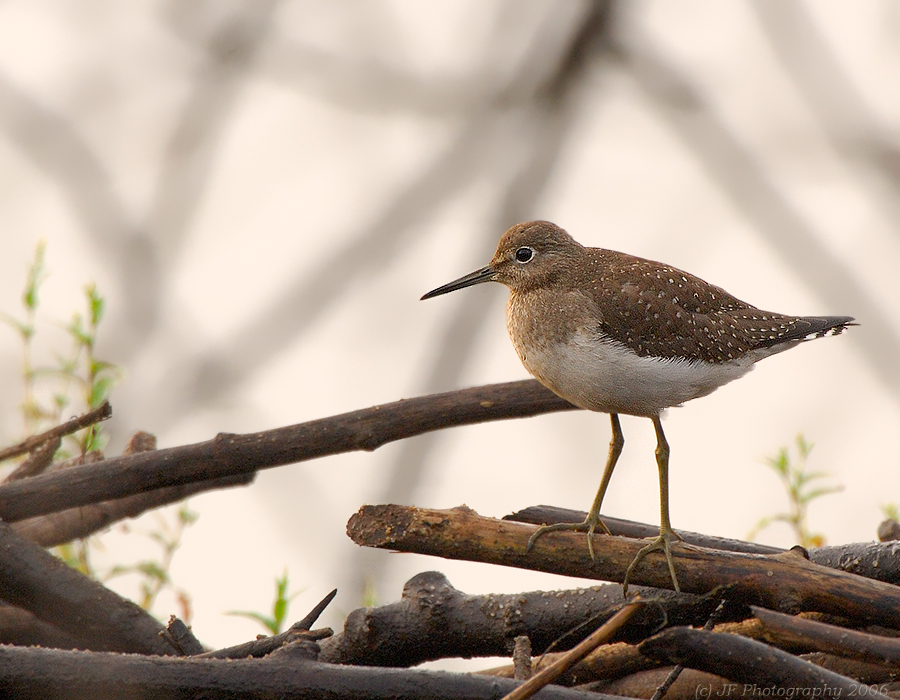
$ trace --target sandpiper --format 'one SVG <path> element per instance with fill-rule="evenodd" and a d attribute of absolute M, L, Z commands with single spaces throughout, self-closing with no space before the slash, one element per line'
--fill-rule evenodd
<path fill-rule="evenodd" d="M 661 535 L 640 550 L 624 574 L 624 588 L 636 566 L 652 551 L 664 552 L 675 591 L 680 591 L 671 552 L 671 542 L 680 539 L 670 526 L 668 484 L 669 449 L 660 419 L 663 410 L 706 395 L 749 372 L 757 361 L 811 339 L 841 333 L 855 319 L 842 316 L 796 317 L 761 310 L 692 275 L 667 265 L 607 249 L 583 247 L 560 227 L 544 220 L 513 225 L 502 237 L 489 265 L 423 295 L 426 299 L 480 283 L 495 281 L 510 287 L 506 324 L 513 344 L 525 368 L 546 387 L 580 408 L 611 414 L 612 440 L 598 492 L 584 522 L 543 526 L 529 539 L 528 550 L 546 532 L 560 530 L 587 531 L 589 554 L 595 559 L 592 537 L 596 529 L 610 533 L 599 517 L 602 502 L 624 443 L 618 413 L 651 418 L 657 437 L 656 459 L 660 485 Z"/>

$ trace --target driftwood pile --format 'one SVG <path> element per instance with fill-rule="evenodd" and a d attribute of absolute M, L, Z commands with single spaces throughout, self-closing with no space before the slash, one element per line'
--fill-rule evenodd
<path fill-rule="evenodd" d="M 839 698 L 900 696 L 900 547 L 899 541 L 788 551 L 683 532 L 684 542 L 673 549 L 683 593 L 673 593 L 663 557 L 651 556 L 633 573 L 628 599 L 616 583 L 563 591 L 477 596 L 460 593 L 437 571 L 418 574 L 405 585 L 400 602 L 351 612 L 341 633 L 313 627 L 333 593 L 287 632 L 227 649 L 207 651 L 184 624 L 173 618 L 166 628 L 142 609 L 61 563 L 43 549 L 200 491 L 250 483 L 257 470 L 351 450 L 370 450 L 388 442 L 445 427 L 573 409 L 533 380 L 418 398 L 252 435 L 221 435 L 208 442 L 156 451 L 151 437 L 139 434 L 123 456 L 63 469 L 50 463 L 59 437 L 109 415 L 108 407 L 0 453 L 0 458 L 29 454 L 0 492 L 0 696 L 19 698 L 494 698 L 504 697 L 593 698 L 612 696 L 686 698 Z M 653 527 L 605 518 L 614 536 L 596 536 L 597 563 L 590 560 L 582 533 L 555 532 L 542 537 L 528 555 L 524 547 L 538 523 L 579 522 L 585 514 L 543 507 L 529 509 L 502 520 L 483 517 L 464 507 L 441 511 L 386 505 L 362 507 L 348 522 L 348 536 L 364 546 L 545 571 L 617 582 Z M 468 675 L 411 668 L 434 658 L 511 656 L 510 665 Z"/>

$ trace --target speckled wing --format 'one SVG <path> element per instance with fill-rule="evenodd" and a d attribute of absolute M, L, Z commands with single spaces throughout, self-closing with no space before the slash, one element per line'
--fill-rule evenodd
<path fill-rule="evenodd" d="M 600 336 L 624 345 L 641 357 L 650 356 L 671 359 L 725 363 L 739 360 L 751 353 L 761 358 L 805 340 L 831 333 L 838 334 L 854 320 L 850 317 L 798 317 L 763 311 L 734 297 L 725 291 L 677 268 L 613 251 L 590 249 L 592 264 L 583 288 L 591 290 L 595 302 L 602 311 L 602 319 L 597 330 Z M 767 348 L 770 352 L 754 353 Z"/>

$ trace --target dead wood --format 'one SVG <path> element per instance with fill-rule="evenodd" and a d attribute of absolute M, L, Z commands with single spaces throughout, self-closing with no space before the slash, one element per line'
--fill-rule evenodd
<path fill-rule="evenodd" d="M 664 700 L 697 700 L 701 698 L 711 698 L 740 700 L 743 696 L 731 681 L 721 676 L 685 668 L 664 695 Z M 593 682 L 578 687 L 579 689 L 605 693 L 613 695 L 650 700 L 658 689 L 666 680 L 674 667 L 670 665 L 651 669 L 639 671 L 631 675 Z"/>
<path fill-rule="evenodd" d="M 52 463 L 53 458 L 60 447 L 62 442 L 62 438 L 58 436 L 50 438 L 45 442 L 32 450 L 29 457 L 8 474 L 3 482 L 10 482 L 29 477 L 39 474 L 45 471 Z"/>
<path fill-rule="evenodd" d="M 870 634 L 820 622 L 780 613 L 754 606 L 750 609 L 765 628 L 776 633 L 781 637 L 815 650 L 841 656 L 845 656 L 888 667 L 895 673 L 900 673 L 900 639 Z"/>
<path fill-rule="evenodd" d="M 528 635 L 534 653 L 544 653 L 552 644 L 557 651 L 569 649 L 586 637 L 626 602 L 619 584 L 560 591 L 539 591 L 516 594 L 468 595 L 454 588 L 442 573 L 432 571 L 417 574 L 404 585 L 401 601 L 376 608 L 359 608 L 348 615 L 343 632 L 320 642 L 320 660 L 332 663 L 406 667 L 441 658 L 453 657 L 510 656 L 516 635 Z M 717 600 L 706 600 L 698 596 L 651 589 L 638 589 L 640 595 L 653 596 L 653 605 L 636 615 L 621 635 L 635 642 L 656 631 L 663 624 L 702 624 L 716 606 Z"/>
<path fill-rule="evenodd" d="M 195 494 L 221 488 L 246 485 L 254 480 L 255 472 L 224 477 L 206 482 L 197 482 L 154 490 L 115 500 L 102 502 L 27 519 L 12 524 L 13 530 L 43 547 L 51 547 L 81 538 L 85 538 L 123 519 L 137 517 L 145 512 L 183 500 Z M 140 430 L 132 436 L 124 451 L 125 455 L 156 450 L 156 437 Z M 54 465 L 54 470 L 84 466 L 77 463 Z"/>
<path fill-rule="evenodd" d="M 108 401 L 104 401 L 98 408 L 65 422 L 42 433 L 28 438 L 19 444 L 0 450 L 0 462 L 11 458 L 34 451 L 55 438 L 60 438 L 100 422 L 107 420 L 112 414 L 112 410 Z"/>
<path fill-rule="evenodd" d="M 562 523 L 583 523 L 587 515 L 587 512 L 545 505 L 529 507 L 503 517 L 503 520 L 539 525 Z M 784 549 L 741 540 L 723 538 L 682 530 L 676 530 L 685 543 L 707 548 L 738 552 L 765 554 L 777 554 L 785 551 Z M 602 515 L 601 519 L 613 535 L 638 539 L 643 538 L 656 537 L 659 533 L 659 526 Z"/>
<path fill-rule="evenodd" d="M 87 537 L 127 518 L 135 518 L 148 511 L 183 500 L 197 494 L 214 490 L 248 485 L 254 481 L 256 473 L 253 472 L 158 489 L 118 499 L 60 511 L 15 522 L 10 526 L 20 535 L 44 547 L 51 547 L 78 539 Z"/>
<path fill-rule="evenodd" d="M 561 399 L 533 379 L 485 386 L 399 401 L 305 423 L 252 434 L 220 434 L 212 440 L 195 444 L 111 458 L 97 464 L 37 476 L 0 486 L 0 518 L 9 522 L 161 488 L 217 479 L 335 454 L 360 450 L 371 451 L 387 443 L 447 427 L 531 416 L 554 411 L 575 410 L 574 406 Z"/>
<path fill-rule="evenodd" d="M 348 535 L 359 545 L 495 564 L 586 578 L 620 581 L 644 542 L 628 538 L 599 535 L 593 540 L 599 561 L 591 561 L 582 532 L 551 532 L 541 538 L 531 552 L 526 552 L 526 544 L 535 526 L 483 517 L 465 507 L 448 510 L 432 510 L 392 505 L 365 506 L 348 521 Z M 672 548 L 683 591 L 704 593 L 727 586 L 728 597 L 787 612 L 819 611 L 900 628 L 900 587 L 816 565 L 791 552 L 770 556 L 711 550 L 678 543 Z M 672 585 L 663 556 L 650 555 L 633 573 L 632 583 L 662 588 Z"/>
<path fill-rule="evenodd" d="M 32 613 L 38 618 L 75 637 L 81 646 L 89 649 L 159 654 L 171 653 L 169 647 L 159 636 L 164 630 L 161 624 L 136 604 L 122 598 L 99 583 L 74 570 L 42 548 L 20 536 L 4 523 L 0 523 L 0 598 Z"/>
<path fill-rule="evenodd" d="M 166 627 L 166 633 L 163 638 L 170 644 L 177 655 L 184 656 L 188 656 L 202 654 L 205 650 L 202 644 L 193 633 L 190 627 L 172 614 Z"/>
<path fill-rule="evenodd" d="M 900 585 L 900 542 L 896 541 L 876 542 L 854 543 L 809 549 L 810 560 L 818 564 L 877 580 Z"/>
<path fill-rule="evenodd" d="M 311 612 L 284 632 L 270 637 L 261 636 L 257 640 L 239 645 L 199 654 L 197 658 L 217 658 L 221 659 L 230 658 L 237 659 L 251 657 L 263 657 L 284 646 L 299 641 L 319 641 L 330 637 L 334 634 L 330 628 L 312 631 L 310 629 L 320 615 L 337 594 L 337 589 L 334 589 L 317 604 Z M 317 646 L 316 657 L 320 653 Z"/>
<path fill-rule="evenodd" d="M 79 647 L 79 639 L 75 636 L 62 631 L 56 627 L 41 620 L 29 612 L 18 607 L 0 602 L 0 644 L 10 644 L 22 646 L 37 645 L 47 647 L 66 649 L 74 649 Z"/>
<path fill-rule="evenodd" d="M 668 629 L 640 644 L 639 651 L 649 657 L 721 676 L 750 688 L 752 692 L 744 691 L 744 695 L 775 696 L 777 689 L 781 688 L 799 694 L 800 689 L 813 688 L 821 689 L 821 697 L 858 697 L 864 689 L 866 697 L 886 699 L 877 689 L 861 688 L 859 681 L 840 675 L 760 642 L 733 635 L 678 627 Z"/>
<path fill-rule="evenodd" d="M 567 686 L 581 685 L 600 679 L 612 679 L 627 676 L 642 671 L 658 667 L 662 662 L 642 656 L 635 645 L 621 642 L 604 645 L 596 649 L 559 678 L 556 683 Z M 562 657 L 564 653 L 549 653 L 532 660 L 532 672 L 537 671 Z M 509 678 L 513 677 L 514 669 L 512 664 L 479 671 L 479 675 L 489 675 Z"/>
<path fill-rule="evenodd" d="M 555 661 L 531 676 L 527 681 L 504 697 L 504 700 L 527 700 L 535 695 L 541 689 L 552 683 L 600 646 L 608 642 L 646 603 L 636 597 L 633 602 L 627 604 L 619 610 L 598 629 Z"/>
<path fill-rule="evenodd" d="M 875 685 L 883 686 L 881 691 L 892 693 L 895 698 L 900 696 L 896 691 L 900 690 L 900 686 L 897 682 L 897 673 L 884 666 L 846 657 L 837 656 L 821 652 L 813 652 L 800 655 L 802 659 L 838 674 L 855 679 L 861 684 L 866 686 Z M 862 688 L 858 694 L 866 693 Z"/>
<path fill-rule="evenodd" d="M 322 663 L 305 658 L 306 648 L 290 653 L 303 642 L 286 647 L 263 659 L 222 660 L 53 650 L 38 648 L 0 647 L 0 694 L 22 700 L 164 700 L 201 697 L 207 700 L 270 700 L 275 697 L 285 700 L 369 700 L 404 698 L 408 700 L 494 699 L 515 689 L 520 684 L 514 680 L 444 672 L 334 665 Z M 593 694 L 551 685 L 536 695 L 539 700 L 621 700 L 609 696 Z"/>
<path fill-rule="evenodd" d="M 225 648 L 194 655 L 194 658 L 221 659 L 239 659 L 264 657 L 290 644 L 301 641 L 317 641 L 330 637 L 334 634 L 330 628 L 312 631 L 295 625 L 284 632 L 271 636 L 261 636 L 256 640 Z"/>
<path fill-rule="evenodd" d="M 877 580 L 900 584 L 900 542 L 880 542 L 855 543 L 807 549 L 809 559 L 815 563 Z M 685 543 L 708 548 L 728 551 L 767 554 L 777 554 L 787 550 L 756 543 L 724 538 L 681 530 L 676 530 Z M 587 512 L 543 505 L 529 507 L 506 516 L 502 519 L 539 525 L 569 522 L 574 523 L 584 522 Z M 637 538 L 655 537 L 659 531 L 659 526 L 604 516 L 601 518 L 613 535 Z"/>

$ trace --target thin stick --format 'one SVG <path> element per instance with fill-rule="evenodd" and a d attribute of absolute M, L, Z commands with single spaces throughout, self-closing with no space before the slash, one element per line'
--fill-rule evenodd
<path fill-rule="evenodd" d="M 641 600 L 636 600 L 624 607 L 593 633 L 551 665 L 539 672 L 512 692 L 505 696 L 503 700 L 526 700 L 557 678 L 602 644 L 606 642 L 620 629 L 643 604 Z"/>
<path fill-rule="evenodd" d="M 52 428 L 38 435 L 32 436 L 17 445 L 0 450 L 0 461 L 2 461 L 30 452 L 53 438 L 65 436 L 108 419 L 112 416 L 112 410 L 108 401 L 104 401 L 99 407 L 91 411 Z"/>

